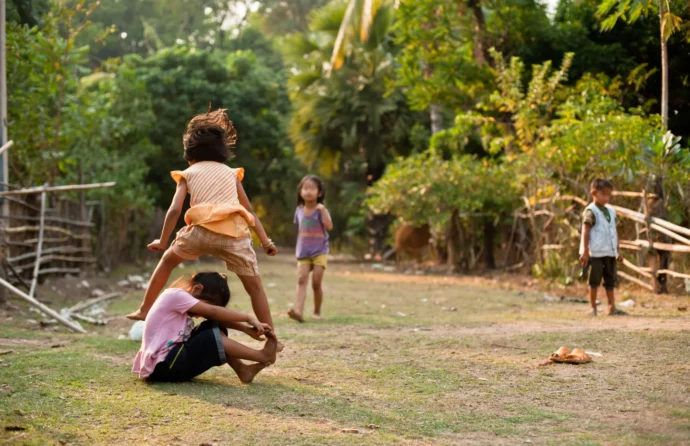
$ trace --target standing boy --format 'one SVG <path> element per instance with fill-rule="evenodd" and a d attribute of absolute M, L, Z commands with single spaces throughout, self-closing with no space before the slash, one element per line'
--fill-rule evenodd
<path fill-rule="evenodd" d="M 616 261 L 622 262 L 622 258 L 618 252 L 618 238 L 616 226 L 616 214 L 614 209 L 608 205 L 613 191 L 613 184 L 605 179 L 596 179 L 591 183 L 590 192 L 594 201 L 586 207 L 583 217 L 583 228 L 580 249 L 580 261 L 584 267 L 591 266 L 589 281 L 589 296 L 591 308 L 589 315 L 597 316 L 597 290 L 603 280 L 608 302 L 608 315 L 627 315 L 623 311 L 616 308 L 615 303 L 614 290 L 616 279 Z"/>

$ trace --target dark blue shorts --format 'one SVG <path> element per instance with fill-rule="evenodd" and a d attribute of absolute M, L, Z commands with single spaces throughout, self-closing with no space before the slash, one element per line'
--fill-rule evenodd
<path fill-rule="evenodd" d="M 217 322 L 207 320 L 194 328 L 188 341 L 176 345 L 167 355 L 164 361 L 157 364 L 149 379 L 153 381 L 174 382 L 188 381 L 213 367 L 228 363 L 226 357 L 222 340 L 221 332 L 227 335 L 227 329 L 221 326 Z"/>

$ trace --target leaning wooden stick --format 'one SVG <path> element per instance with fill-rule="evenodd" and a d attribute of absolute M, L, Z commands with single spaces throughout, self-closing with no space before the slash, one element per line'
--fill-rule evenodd
<path fill-rule="evenodd" d="M 36 256 L 29 296 L 33 297 L 35 292 L 38 281 L 41 259 L 41 253 L 43 245 L 43 240 L 44 232 L 46 200 L 47 195 L 44 189 L 41 195 L 41 202 L 40 223 Z"/>
<path fill-rule="evenodd" d="M 62 317 L 61 315 L 32 297 L 18 289 L 2 278 L 0 278 L 0 284 L 16 295 L 22 298 L 45 313 L 51 316 L 75 332 L 83 333 L 87 333 L 83 328 L 73 322 Z"/>
<path fill-rule="evenodd" d="M 89 307 L 98 303 L 106 301 L 121 296 L 121 293 L 111 293 L 106 295 L 84 301 L 81 302 L 68 309 L 68 312 L 73 313 Z"/>
<path fill-rule="evenodd" d="M 621 277 L 638 285 L 650 290 L 650 291 L 654 291 L 654 287 L 643 281 L 618 270 L 617 274 Z"/>

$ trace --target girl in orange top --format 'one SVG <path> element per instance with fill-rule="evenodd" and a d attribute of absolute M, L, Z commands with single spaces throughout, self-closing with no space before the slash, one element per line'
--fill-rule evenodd
<path fill-rule="evenodd" d="M 155 252 L 165 251 L 152 276 L 140 308 L 126 317 L 135 320 L 144 320 L 149 310 L 166 284 L 173 269 L 186 260 L 192 260 L 206 254 L 213 255 L 225 261 L 228 270 L 236 273 L 250 296 L 254 313 L 261 322 L 273 326 L 269 305 L 259 275 L 256 256 L 252 246 L 249 228 L 253 228 L 267 254 L 274 257 L 277 253 L 276 246 L 267 236 L 261 223 L 254 213 L 241 183 L 244 173 L 243 169 L 232 169 L 225 164 L 236 141 L 236 132 L 223 109 L 197 116 L 190 121 L 183 137 L 184 155 L 190 166 L 186 171 L 175 171 L 170 173 L 177 184 L 177 189 L 165 219 L 161 237 L 148 245 L 148 249 Z M 191 207 L 185 215 L 186 226 L 179 231 L 171 246 L 166 248 L 182 210 L 186 194 L 190 194 Z"/>

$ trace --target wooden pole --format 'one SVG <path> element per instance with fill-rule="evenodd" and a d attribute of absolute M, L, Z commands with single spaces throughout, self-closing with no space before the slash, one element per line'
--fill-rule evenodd
<path fill-rule="evenodd" d="M 93 189 L 108 188 L 116 186 L 116 182 L 109 182 L 107 183 L 100 183 L 77 185 L 60 186 L 28 188 L 9 191 L 0 192 L 0 196 L 6 196 L 25 195 L 42 193 L 43 191 L 48 192 L 62 192 L 86 190 Z"/>
<path fill-rule="evenodd" d="M 4 154 L 8 149 L 12 147 L 14 143 L 13 142 L 11 139 L 10 141 L 9 141 L 0 147 L 0 155 L 3 155 L 4 157 Z M 6 181 L 6 179 L 3 180 Z"/>
<path fill-rule="evenodd" d="M 72 330 L 81 333 L 87 333 L 82 327 L 62 317 L 61 315 L 45 305 L 41 303 L 34 298 L 18 289 L 4 279 L 0 278 L 0 284 L 16 295 L 22 298 L 45 313 L 53 317 Z"/>
<path fill-rule="evenodd" d="M 0 143 L 4 149 L 0 155 L 0 181 L 4 184 L 0 186 L 0 192 L 5 190 L 4 182 L 9 184 L 8 156 L 5 152 L 12 144 L 8 139 L 7 98 L 6 67 L 6 0 L 0 0 Z M 0 212 L 1 216 L 8 216 L 10 211 L 8 200 L 2 200 Z M 4 289 L 0 288 L 0 304 L 8 304 L 9 302 Z M 6 247 L 2 247 L 5 252 L 1 253 L 4 256 L 8 255 Z M 5 278 L 4 273 L 4 269 L 0 273 L 0 277 Z M 4 234 L 2 238 L 6 239 Z"/>
<path fill-rule="evenodd" d="M 41 260 L 41 254 L 43 243 L 45 216 L 46 201 L 47 195 L 44 190 L 41 195 L 41 201 L 40 224 L 37 248 L 36 253 L 36 257 L 33 274 L 32 281 L 29 293 L 29 297 L 33 297 L 35 292 L 38 280 Z"/>
<path fill-rule="evenodd" d="M 616 272 L 620 277 L 625 278 L 625 279 L 652 291 L 654 291 L 654 287 L 646 283 L 641 280 L 620 271 Z"/>

